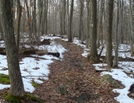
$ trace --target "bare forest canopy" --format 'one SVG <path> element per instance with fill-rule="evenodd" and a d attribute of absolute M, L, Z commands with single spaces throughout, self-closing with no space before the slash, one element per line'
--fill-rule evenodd
<path fill-rule="evenodd" d="M 34 36 L 35 35 L 50 34 L 68 34 L 68 26 L 69 18 L 70 14 L 71 0 L 20 0 L 21 10 L 21 25 L 20 29 L 21 33 L 25 33 L 23 32 L 29 33 Z M 75 36 L 79 36 L 81 31 L 83 40 L 85 40 L 87 36 L 89 28 L 86 26 L 89 24 L 88 15 L 90 15 L 90 0 L 74 0 L 74 6 L 72 26 L 73 29 L 72 34 Z M 119 1 L 120 17 L 119 16 L 121 25 L 122 25 L 120 29 L 121 29 L 121 41 L 123 41 L 128 42 L 130 39 L 130 25 L 131 27 L 130 18 L 129 1 L 127 0 L 114 0 L 114 18 L 113 35 L 115 35 L 116 28 L 116 14 L 117 6 L 117 1 Z M 97 0 L 97 15 L 98 25 L 97 23 L 98 31 L 98 35 L 100 36 L 104 35 L 106 31 L 107 19 L 107 1 L 109 0 Z M 14 20 L 16 23 L 17 15 L 17 2 L 14 0 L 13 6 L 14 16 Z M 81 26 L 82 29 L 80 29 L 80 24 Z"/>

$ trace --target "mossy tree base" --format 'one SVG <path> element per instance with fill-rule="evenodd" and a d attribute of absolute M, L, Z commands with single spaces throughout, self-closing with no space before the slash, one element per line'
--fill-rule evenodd
<path fill-rule="evenodd" d="M 5 95 L 4 99 L 10 103 L 21 103 L 22 97 L 12 96 L 9 94 L 5 94 Z"/>
<path fill-rule="evenodd" d="M 34 96 L 32 94 L 26 93 L 23 97 L 13 96 L 8 93 L 6 93 L 3 95 L 5 100 L 10 103 L 24 103 L 26 101 L 33 103 L 43 103 L 43 101 L 41 99 Z"/>

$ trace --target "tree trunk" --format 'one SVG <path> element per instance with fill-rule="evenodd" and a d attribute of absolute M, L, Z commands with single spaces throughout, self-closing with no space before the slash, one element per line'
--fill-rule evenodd
<path fill-rule="evenodd" d="M 89 4 L 90 0 L 86 0 L 87 4 L 87 29 L 86 42 L 86 47 L 90 47 L 89 46 L 90 41 L 89 43 L 90 34 L 90 24 L 89 26 L 90 22 L 90 13 Z"/>
<path fill-rule="evenodd" d="M 34 40 L 37 40 L 38 42 L 38 38 L 39 39 L 37 34 L 36 33 L 36 0 L 34 0 L 33 13 L 33 34 Z"/>
<path fill-rule="evenodd" d="M 101 44 L 103 44 L 103 23 L 104 9 L 104 5 L 105 1 L 103 0 L 101 0 L 100 12 L 100 16 L 98 25 L 99 25 L 98 33 L 99 37 L 101 40 Z M 99 44 L 99 41 L 98 42 Z"/>
<path fill-rule="evenodd" d="M 129 4 L 130 4 L 129 8 L 130 14 L 130 25 L 131 29 L 129 30 L 131 30 L 130 35 L 131 33 L 131 40 L 130 38 L 131 44 L 130 42 L 131 46 L 131 55 L 134 55 L 134 34 L 133 36 L 134 30 L 134 26 L 133 22 L 134 22 L 133 12 L 133 8 L 132 4 L 133 6 L 133 1 L 129 0 Z"/>
<path fill-rule="evenodd" d="M 80 0 L 80 10 L 79 23 L 79 39 L 81 40 L 82 39 L 83 31 L 83 14 L 84 2 L 83 0 Z"/>
<path fill-rule="evenodd" d="M 17 0 L 17 15 L 16 28 L 16 43 L 18 51 L 19 51 L 19 47 L 20 33 L 20 29 L 21 15 L 21 11 L 22 9 L 20 4 L 20 0 Z"/>
<path fill-rule="evenodd" d="M 43 1 L 42 0 L 38 0 L 38 32 L 40 36 L 41 34 L 41 24 L 42 20 L 41 22 L 42 17 L 43 7 Z"/>
<path fill-rule="evenodd" d="M 108 0 L 108 23 L 107 36 L 107 59 L 108 67 L 112 67 L 112 63 L 113 65 L 112 60 L 113 62 L 112 57 L 112 28 L 113 14 L 113 10 L 114 0 Z"/>
<path fill-rule="evenodd" d="M 32 33 L 31 22 L 31 18 L 28 5 L 28 1 L 26 0 L 25 1 L 25 2 L 27 10 L 27 17 L 28 29 L 30 40 L 32 43 Z"/>
<path fill-rule="evenodd" d="M 99 61 L 99 58 L 97 52 L 97 42 L 96 44 L 97 36 L 97 0 L 90 0 L 91 15 L 90 22 L 90 33 L 91 47 L 89 59 L 92 61 L 97 62 Z"/>
<path fill-rule="evenodd" d="M 46 36 L 48 32 L 47 29 L 47 22 L 48 8 L 48 0 L 44 0 L 43 3 L 43 7 L 42 20 L 42 24 L 40 25 L 42 25 L 41 29 L 42 27 L 41 31 L 41 35 L 43 35 L 45 33 Z"/>
<path fill-rule="evenodd" d="M 48 32 L 48 19 L 47 21 L 48 13 L 48 0 L 46 0 L 46 6 L 45 13 L 46 11 L 45 16 L 45 33 L 47 36 Z"/>
<path fill-rule="evenodd" d="M 116 45 L 115 46 L 115 55 L 113 65 L 113 67 L 118 67 L 118 53 L 119 39 L 119 25 L 120 27 L 119 22 L 120 24 L 119 19 L 119 1 L 117 1 L 117 12 L 116 10 L 117 14 L 116 19 L 117 17 L 116 24 L 116 32 L 115 39 L 116 37 L 115 42 Z"/>
<path fill-rule="evenodd" d="M 65 36 L 66 32 L 66 0 L 63 0 L 63 33 Z"/>
<path fill-rule="evenodd" d="M 10 84 L 10 91 L 9 91 L 11 95 L 16 96 L 24 96 L 24 90 L 21 74 L 19 65 L 18 56 L 17 46 L 15 44 L 14 30 L 13 25 L 13 18 L 12 20 L 13 16 L 12 9 L 13 8 L 12 4 L 12 0 L 1 0 L 0 2 L 1 6 L 2 14 L 3 30 L 5 38 L 6 51 L 7 57 L 8 66 L 9 70 Z"/>
<path fill-rule="evenodd" d="M 75 0 L 71 0 L 71 6 L 70 13 L 69 26 L 69 30 L 68 41 L 71 42 L 72 42 L 72 25 L 73 13 L 74 1 Z"/>
<path fill-rule="evenodd" d="M 63 35 L 63 24 L 62 26 L 63 22 L 63 19 L 62 14 L 63 16 L 62 12 L 63 13 L 61 8 L 60 13 L 60 34 Z"/>

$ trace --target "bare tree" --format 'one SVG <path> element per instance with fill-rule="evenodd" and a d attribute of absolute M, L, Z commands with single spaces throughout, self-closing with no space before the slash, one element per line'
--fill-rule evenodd
<path fill-rule="evenodd" d="M 12 5 L 13 1 L 11 0 L 0 0 L 2 15 L 1 14 L 2 18 L 3 28 L 3 32 L 5 37 L 4 40 L 5 38 L 6 51 L 8 66 L 9 71 L 10 83 L 10 91 L 9 91 L 11 95 L 16 96 L 24 96 L 24 90 L 21 74 L 19 65 L 18 56 L 18 52 L 17 47 L 15 41 L 14 31 L 13 22 L 13 13 L 12 9 L 13 7 L 13 3 Z"/>
<path fill-rule="evenodd" d="M 89 47 L 89 43 L 90 33 L 90 24 L 89 26 L 90 22 L 90 6 L 89 8 L 90 4 L 89 6 L 90 0 L 86 0 L 87 10 L 87 29 L 86 42 L 86 47 Z"/>
<path fill-rule="evenodd" d="M 36 25 L 36 0 L 34 0 L 33 9 L 33 35 L 34 39 L 39 40 L 37 39 L 38 37 L 36 33 L 37 32 Z"/>
<path fill-rule="evenodd" d="M 74 0 L 71 0 L 71 4 L 70 15 L 69 24 L 69 28 L 68 41 L 71 42 L 72 42 L 72 26 L 73 14 L 74 2 Z"/>
<path fill-rule="evenodd" d="M 83 31 L 83 13 L 84 5 L 84 1 L 83 0 L 79 0 L 80 4 L 80 9 L 79 22 L 79 39 L 82 39 Z"/>
<path fill-rule="evenodd" d="M 113 15 L 113 10 L 114 0 L 108 0 L 108 22 L 107 35 L 107 59 L 108 67 L 112 67 L 113 62 L 111 61 L 113 61 L 112 56 L 112 29 Z"/>
<path fill-rule="evenodd" d="M 134 24 L 133 23 L 134 21 L 133 12 L 134 14 L 133 9 L 133 0 L 129 0 L 129 5 L 130 3 L 129 7 L 130 17 L 129 21 L 130 19 L 130 25 L 131 29 L 129 30 L 131 30 L 130 35 L 131 33 L 131 55 L 134 55 L 134 39 L 133 41 L 134 37 L 134 34 L 133 36 L 134 30 Z"/>
<path fill-rule="evenodd" d="M 21 18 L 21 14 L 22 8 L 20 4 L 20 0 L 17 0 L 17 14 L 16 27 L 16 43 L 18 51 L 19 51 L 19 47 L 20 35 L 20 28 Z"/>
<path fill-rule="evenodd" d="M 116 14 L 117 21 L 116 19 L 116 32 L 115 39 L 116 37 L 115 42 L 115 55 L 113 63 L 113 67 L 118 67 L 118 53 L 119 39 L 119 29 L 120 31 L 119 26 L 120 26 L 119 23 L 120 23 L 119 20 L 119 1 L 117 1 L 117 5 Z"/>
<path fill-rule="evenodd" d="M 96 62 L 100 61 L 99 60 L 99 57 L 97 53 L 97 42 L 96 44 L 97 36 L 97 0 L 90 0 L 90 4 L 91 12 L 90 16 L 91 14 L 90 21 L 90 33 L 91 47 L 90 53 L 89 60 Z"/>

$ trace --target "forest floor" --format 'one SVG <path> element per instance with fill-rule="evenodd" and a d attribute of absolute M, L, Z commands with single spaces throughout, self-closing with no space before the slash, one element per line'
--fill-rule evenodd
<path fill-rule="evenodd" d="M 119 94 L 115 93 L 114 93 L 111 91 L 115 88 L 111 86 L 112 85 L 105 83 L 103 83 L 99 80 L 101 79 L 100 72 L 98 72 L 96 71 L 94 66 L 84 57 L 81 55 L 83 52 L 83 48 L 73 43 L 70 43 L 66 41 L 64 41 L 60 39 L 55 39 L 56 43 L 58 43 L 62 45 L 67 51 L 63 54 L 64 57 L 59 60 L 54 60 L 54 62 L 53 63 L 49 65 L 49 68 L 50 72 L 48 76 L 49 79 L 44 81 L 43 83 L 38 85 L 38 86 L 32 94 L 37 97 L 38 97 L 43 100 L 43 103 L 119 103 L 113 98 L 115 97 Z M 7 92 L 10 89 L 2 89 L 4 90 L 0 90 L 0 103 L 8 103 L 3 99 L 3 94 Z M 22 102 L 23 103 L 41 103 L 39 102 L 35 102 L 28 100 L 30 99 L 25 98 Z"/>
<path fill-rule="evenodd" d="M 88 62 L 86 58 L 81 55 L 83 52 L 83 48 L 72 43 L 68 43 L 68 42 L 57 39 L 56 42 L 60 43 L 62 46 L 68 50 L 64 54 L 63 53 L 64 57 L 61 61 L 55 60 L 55 62 L 51 64 L 50 63 L 49 70 L 50 70 L 49 79 L 44 81 L 44 83 L 39 85 L 33 93 L 36 96 L 40 97 L 44 102 L 45 103 L 119 103 L 113 98 L 119 94 L 112 93 L 113 87 L 108 84 L 102 83 L 100 81 L 100 77 L 101 79 L 100 73 L 95 71 L 94 66 L 89 62 Z"/>

